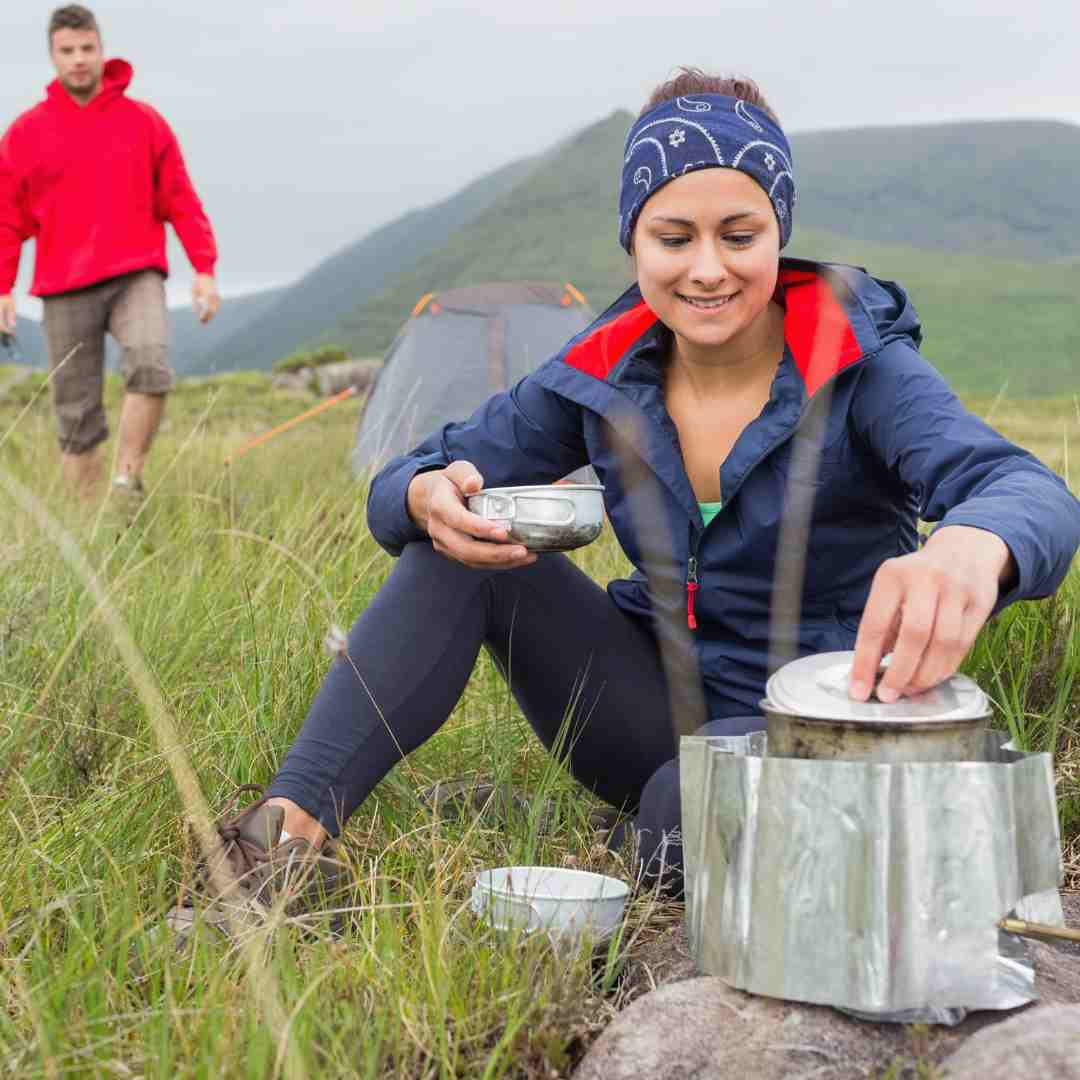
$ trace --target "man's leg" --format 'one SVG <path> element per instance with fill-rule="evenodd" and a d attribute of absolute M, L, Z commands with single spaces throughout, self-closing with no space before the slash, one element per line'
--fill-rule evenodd
<path fill-rule="evenodd" d="M 482 643 L 494 653 L 531 725 L 547 748 L 559 748 L 560 733 L 567 738 L 560 750 L 575 777 L 613 805 L 634 808 L 649 777 L 677 751 L 656 643 L 640 624 L 618 610 L 606 592 L 561 555 L 544 556 L 532 566 L 508 572 L 474 571 L 442 556 L 426 543 L 408 544 L 388 580 L 349 632 L 347 658 L 335 660 L 268 794 L 286 810 L 285 831 L 316 842 L 338 831 L 346 819 L 394 765 L 438 730 L 453 709 L 465 687 Z"/>
<path fill-rule="evenodd" d="M 52 396 L 56 415 L 63 474 L 70 488 L 83 498 L 92 498 L 99 489 L 104 474 L 100 445 L 108 436 L 103 401 L 104 338 L 107 316 L 103 286 L 94 287 L 46 298 L 44 305 L 44 326 L 48 348 Z"/>
<path fill-rule="evenodd" d="M 96 446 L 83 453 L 63 452 L 61 456 L 61 468 L 67 487 L 85 501 L 93 501 L 101 491 L 104 474 L 104 464 L 100 448 Z"/>
<path fill-rule="evenodd" d="M 166 398 L 165 394 L 143 394 L 129 391 L 124 398 L 120 414 L 118 440 L 117 465 L 117 475 L 130 477 L 136 481 L 140 481 L 148 453 L 163 416 Z"/>
<path fill-rule="evenodd" d="M 109 313 L 109 329 L 121 347 L 121 366 L 126 392 L 121 411 L 118 440 L 117 474 L 139 487 L 149 451 L 161 422 L 167 393 L 173 388 L 174 376 L 169 364 L 169 338 L 163 276 L 156 271 L 148 270 L 129 275 L 118 281 L 119 287 Z"/>

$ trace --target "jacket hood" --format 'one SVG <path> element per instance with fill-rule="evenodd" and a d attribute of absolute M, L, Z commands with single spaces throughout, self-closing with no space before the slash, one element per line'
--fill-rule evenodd
<path fill-rule="evenodd" d="M 85 108 L 100 107 L 125 93 L 133 78 L 133 66 L 125 60 L 117 58 L 108 60 L 104 67 L 100 92 Z M 46 93 L 50 101 L 82 109 L 64 88 L 58 79 L 54 79 L 46 88 Z"/>
<path fill-rule="evenodd" d="M 860 267 L 785 258 L 781 260 L 779 287 L 786 310 L 785 338 L 804 381 L 808 396 L 813 396 L 821 386 L 845 369 L 871 356 L 893 341 L 906 338 L 917 349 L 921 341 L 921 328 L 918 317 L 903 287 L 893 282 L 875 279 Z"/>
<path fill-rule="evenodd" d="M 867 351 L 874 351 L 896 339 L 907 338 L 917 347 L 921 343 L 922 335 L 920 320 L 905 290 L 896 282 L 872 277 L 864 269 L 840 264 L 818 264 L 810 263 L 805 265 L 836 275 L 851 293 L 851 302 L 847 305 L 853 323 L 862 322 L 854 308 L 860 308 L 865 318 L 867 335 Z M 792 265 L 799 260 L 784 260 Z"/>

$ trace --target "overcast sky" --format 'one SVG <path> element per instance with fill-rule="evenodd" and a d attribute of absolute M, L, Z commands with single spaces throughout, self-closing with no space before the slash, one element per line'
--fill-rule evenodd
<path fill-rule="evenodd" d="M 443 198 L 486 171 L 541 149 L 621 107 L 634 109 L 679 63 L 754 76 L 790 131 L 977 118 L 1057 118 L 1080 124 L 1080 6 L 1073 0 L 830 1 L 760 0 L 643 4 L 605 0 L 473 0 L 468 5 L 367 0 L 265 0 L 104 0 L 92 5 L 102 25 L 107 55 L 125 57 L 136 67 L 130 95 L 153 103 L 173 125 L 220 240 L 220 281 L 226 293 L 293 279 L 336 249 L 411 208 Z M 44 30 L 54 2 L 4 0 L 0 7 L 0 126 L 39 100 L 51 75 Z M 184 288 L 191 272 L 182 256 L 174 257 L 174 286 Z M 29 266 L 24 264 L 19 290 L 27 288 Z"/>

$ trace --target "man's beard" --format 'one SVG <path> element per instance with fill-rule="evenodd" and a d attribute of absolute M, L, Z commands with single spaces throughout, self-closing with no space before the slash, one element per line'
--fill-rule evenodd
<path fill-rule="evenodd" d="M 69 94 L 82 101 L 87 101 L 96 95 L 101 84 L 101 75 L 99 72 L 96 76 L 91 76 L 80 83 L 71 78 L 61 79 L 61 84 Z"/>

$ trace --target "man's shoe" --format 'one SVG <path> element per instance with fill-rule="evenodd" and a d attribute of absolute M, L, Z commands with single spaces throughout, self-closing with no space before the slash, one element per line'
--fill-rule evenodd
<path fill-rule="evenodd" d="M 115 496 L 123 498 L 132 506 L 138 506 L 145 497 L 145 490 L 140 477 L 125 473 L 119 473 L 112 480 L 112 491 Z"/>
<path fill-rule="evenodd" d="M 223 819 L 216 827 L 222 843 L 214 863 L 217 885 L 206 863 L 199 866 L 194 887 L 183 889 L 175 906 L 165 915 L 164 923 L 182 949 L 199 926 L 231 942 L 265 924 L 272 908 L 280 904 L 286 917 L 319 908 L 344 882 L 345 867 L 336 857 L 329 841 L 320 850 L 299 836 L 281 840 L 284 812 L 283 807 L 268 805 L 264 797 L 235 816 Z M 219 892 L 219 884 L 227 885 Z"/>

